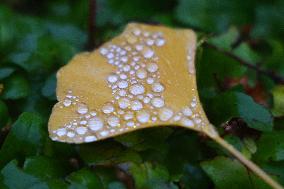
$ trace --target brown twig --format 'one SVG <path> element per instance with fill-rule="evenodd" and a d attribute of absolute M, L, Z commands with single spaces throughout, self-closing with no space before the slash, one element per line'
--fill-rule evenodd
<path fill-rule="evenodd" d="M 276 74 L 274 71 L 268 70 L 263 69 L 256 65 L 251 64 L 248 62 L 237 56 L 232 53 L 217 47 L 209 43 L 205 42 L 204 43 L 204 44 L 206 47 L 214 49 L 239 62 L 241 65 L 245 66 L 250 69 L 254 70 L 258 73 L 265 75 L 273 80 L 273 81 L 277 83 L 284 84 L 284 77 L 281 76 Z"/>
<path fill-rule="evenodd" d="M 95 39 L 96 23 L 96 0 L 89 0 L 89 9 L 88 26 L 88 44 L 87 46 L 88 50 L 93 50 L 95 46 Z"/>

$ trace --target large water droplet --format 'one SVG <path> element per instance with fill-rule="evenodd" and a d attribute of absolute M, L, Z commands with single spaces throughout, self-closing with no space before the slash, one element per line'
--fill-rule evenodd
<path fill-rule="evenodd" d="M 158 83 L 153 83 L 152 88 L 153 92 L 155 92 L 159 93 L 164 91 L 164 86 L 162 84 Z"/>
<path fill-rule="evenodd" d="M 108 80 L 109 83 L 113 83 L 117 82 L 118 78 L 119 77 L 115 74 L 110 74 L 112 75 L 109 75 L 107 80 Z"/>
<path fill-rule="evenodd" d="M 137 100 L 135 100 L 131 102 L 131 109 L 135 111 L 140 110 L 144 107 L 143 106 L 141 102 Z"/>
<path fill-rule="evenodd" d="M 123 89 L 128 87 L 128 82 L 123 80 L 121 81 L 119 81 L 118 86 L 119 88 Z"/>
<path fill-rule="evenodd" d="M 77 127 L 76 130 L 77 133 L 81 135 L 85 134 L 87 132 L 87 128 L 85 127 Z"/>
<path fill-rule="evenodd" d="M 137 77 L 140 79 L 145 79 L 147 76 L 147 72 L 143 69 L 138 69 L 136 73 Z"/>
<path fill-rule="evenodd" d="M 148 48 L 146 48 L 143 50 L 143 54 L 144 58 L 148 59 L 154 56 L 154 51 Z"/>
<path fill-rule="evenodd" d="M 136 85 L 132 85 L 130 88 L 130 93 L 134 95 L 139 95 L 144 93 L 145 91 L 145 90 L 144 86 L 139 84 L 134 84 Z"/>
<path fill-rule="evenodd" d="M 79 104 L 78 107 L 77 112 L 80 114 L 86 114 L 88 111 L 88 107 L 84 104 Z"/>
<path fill-rule="evenodd" d="M 121 98 L 118 100 L 118 104 L 121 109 L 125 109 L 129 107 L 130 103 L 129 99 L 125 98 Z"/>
<path fill-rule="evenodd" d="M 92 142 L 97 140 L 98 139 L 94 136 L 86 136 L 84 140 L 86 142 Z"/>
<path fill-rule="evenodd" d="M 65 107 L 67 107 L 71 105 L 72 103 L 71 99 L 67 98 L 66 98 L 63 103 Z"/>
<path fill-rule="evenodd" d="M 56 134 L 60 137 L 65 135 L 67 131 L 66 130 L 65 128 L 61 128 L 57 130 Z"/>
<path fill-rule="evenodd" d="M 173 111 L 169 108 L 163 108 L 159 110 L 159 119 L 162 121 L 168 121 L 173 115 Z"/>
<path fill-rule="evenodd" d="M 112 104 L 110 103 L 106 103 L 102 108 L 103 113 L 108 114 L 112 113 L 114 110 L 114 108 Z"/>
<path fill-rule="evenodd" d="M 156 97 L 152 99 L 151 102 L 154 107 L 159 108 L 163 107 L 164 105 L 165 104 L 163 99 L 158 97 Z"/>
<path fill-rule="evenodd" d="M 111 116 L 107 118 L 107 123 L 112 127 L 114 127 L 119 126 L 120 122 L 119 118 L 115 116 Z"/>
<path fill-rule="evenodd" d="M 136 116 L 137 120 L 141 123 L 147 123 L 148 122 L 150 118 L 150 114 L 146 111 L 141 110 L 143 111 L 139 111 Z"/>
<path fill-rule="evenodd" d="M 89 128 L 94 131 L 100 130 L 103 126 L 103 122 L 102 119 L 101 119 L 97 117 L 89 119 L 88 124 Z"/>
<path fill-rule="evenodd" d="M 185 126 L 189 127 L 193 127 L 194 125 L 193 121 L 190 119 L 186 118 L 182 118 L 181 121 L 181 123 Z"/>

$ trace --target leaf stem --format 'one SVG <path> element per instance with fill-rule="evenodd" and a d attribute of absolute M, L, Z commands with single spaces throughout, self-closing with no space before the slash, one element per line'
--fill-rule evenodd
<path fill-rule="evenodd" d="M 274 180 L 266 173 L 260 168 L 255 164 L 244 156 L 230 144 L 220 137 L 218 136 L 216 137 L 210 137 L 219 144 L 226 149 L 242 163 L 250 170 L 258 176 L 265 182 L 269 185 L 274 189 L 284 189 L 281 185 Z"/>

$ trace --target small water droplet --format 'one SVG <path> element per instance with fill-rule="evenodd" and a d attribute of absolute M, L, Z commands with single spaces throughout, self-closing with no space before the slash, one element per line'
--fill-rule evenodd
<path fill-rule="evenodd" d="M 136 45 L 135 47 L 137 51 L 142 51 L 144 47 L 143 45 Z"/>
<path fill-rule="evenodd" d="M 88 111 L 88 107 L 84 104 L 78 104 L 78 107 L 77 112 L 80 114 L 86 114 Z"/>
<path fill-rule="evenodd" d="M 77 127 L 76 130 L 77 133 L 81 135 L 85 134 L 87 132 L 87 128 L 85 127 Z"/>
<path fill-rule="evenodd" d="M 136 73 L 136 76 L 140 79 L 145 79 L 147 76 L 147 72 L 143 69 L 138 69 Z"/>
<path fill-rule="evenodd" d="M 106 55 L 108 52 L 109 51 L 105 48 L 101 48 L 100 51 L 101 55 Z"/>
<path fill-rule="evenodd" d="M 146 64 L 148 65 L 146 66 L 148 71 L 152 73 L 156 72 L 158 69 L 158 65 L 154 63 L 148 63 L 150 64 Z"/>
<path fill-rule="evenodd" d="M 109 131 L 101 131 L 100 134 L 102 137 L 106 137 L 109 133 Z"/>
<path fill-rule="evenodd" d="M 119 126 L 120 122 L 119 118 L 115 116 L 111 116 L 107 118 L 107 122 L 111 127 L 115 127 Z"/>
<path fill-rule="evenodd" d="M 81 125 L 86 125 L 87 123 L 87 121 L 85 120 L 83 120 L 81 121 L 80 122 Z"/>
<path fill-rule="evenodd" d="M 129 107 L 130 103 L 129 99 L 125 98 L 121 98 L 118 100 L 118 104 L 121 109 L 125 109 Z"/>
<path fill-rule="evenodd" d="M 192 115 L 192 111 L 189 107 L 185 107 L 185 109 L 184 107 L 182 111 L 185 116 L 191 116 Z"/>
<path fill-rule="evenodd" d="M 155 44 L 158 46 L 163 46 L 165 44 L 165 40 L 161 38 L 157 38 L 159 39 L 156 39 Z"/>
<path fill-rule="evenodd" d="M 125 124 L 129 127 L 132 127 L 136 124 L 132 121 L 128 122 Z"/>
<path fill-rule="evenodd" d="M 72 101 L 68 98 L 66 99 L 65 99 L 63 103 L 65 107 L 67 107 L 71 105 L 72 103 Z"/>
<path fill-rule="evenodd" d="M 133 117 L 133 112 L 126 112 L 126 114 L 124 116 L 124 120 L 128 120 L 133 119 L 134 115 Z"/>
<path fill-rule="evenodd" d="M 141 30 L 137 29 L 134 29 L 133 32 L 134 35 L 139 36 L 141 34 Z"/>
<path fill-rule="evenodd" d="M 73 138 L 75 135 L 75 133 L 70 131 L 67 133 L 67 135 L 68 137 Z"/>
<path fill-rule="evenodd" d="M 86 142 L 92 142 L 97 140 L 98 139 L 94 136 L 86 136 L 84 140 Z"/>

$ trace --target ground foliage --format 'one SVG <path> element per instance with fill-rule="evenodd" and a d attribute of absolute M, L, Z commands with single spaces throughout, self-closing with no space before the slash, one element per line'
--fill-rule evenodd
<path fill-rule="evenodd" d="M 83 188 L 110 189 L 206 189 L 210 188 L 227 189 L 270 188 L 216 144 L 204 136 L 184 129 L 168 127 L 147 129 L 92 144 L 74 145 L 52 142 L 47 136 L 47 122 L 53 105 L 56 101 L 55 93 L 56 81 L 55 75 L 57 70 L 68 62 L 73 55 L 87 49 L 89 20 L 88 13 L 89 2 L 85 0 L 76 1 L 68 0 L 41 1 L 27 0 L 2 0 L 0 6 L 0 166 L 0 188 L 6 189 L 47 188 L 53 189 L 62 188 L 79 189 Z M 133 21 L 194 29 L 198 32 L 199 38 L 197 61 L 197 72 L 199 93 L 206 112 L 210 120 L 218 129 L 224 138 L 238 149 L 248 158 L 254 161 L 281 183 L 284 184 L 284 88 L 278 76 L 275 80 L 275 74 L 284 78 L 284 0 L 250 0 L 246 1 L 236 0 L 142 0 L 97 0 L 95 32 L 95 42 L 97 46 L 119 33 L 127 23 Z"/>

